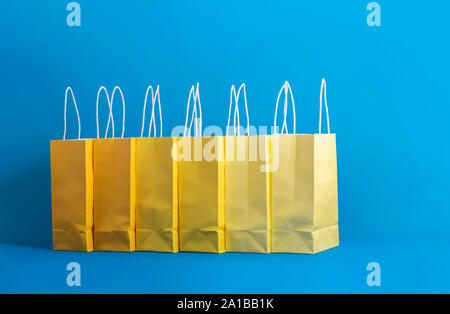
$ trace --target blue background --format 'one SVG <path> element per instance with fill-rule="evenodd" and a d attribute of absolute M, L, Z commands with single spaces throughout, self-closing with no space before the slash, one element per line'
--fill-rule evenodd
<path fill-rule="evenodd" d="M 99 1 L 80 0 L 82 27 L 67 27 L 67 1 L 1 1 L 0 5 L 0 89 L 2 145 L 0 168 L 0 292 L 58 292 L 263 293 L 336 292 L 380 293 L 385 292 L 449 292 L 450 232 L 448 119 L 450 112 L 449 74 L 450 54 L 448 15 L 450 3 L 446 1 L 380 1 L 382 27 L 367 27 L 367 1 Z M 327 79 L 332 132 L 337 134 L 341 247 L 313 256 L 281 254 L 222 254 L 97 253 L 85 254 L 52 251 L 49 141 L 62 138 L 64 89 L 69 85 L 73 87 L 81 115 L 83 137 L 95 137 L 95 98 L 99 87 L 121 85 L 127 102 L 126 137 L 140 135 L 142 107 L 147 84 L 160 84 L 165 136 L 169 136 L 173 126 L 184 124 L 187 97 L 191 85 L 200 82 L 204 125 L 226 126 L 230 85 L 246 82 L 251 122 L 255 126 L 272 124 L 276 94 L 285 80 L 291 82 L 297 106 L 297 130 L 301 133 L 317 133 L 320 81 L 323 76 Z M 66 287 L 66 265 L 74 260 L 82 266 L 82 288 Z M 377 261 L 382 266 L 382 287 L 370 288 L 366 285 L 366 264 Z M 70 104 L 68 113 L 70 137 L 76 136 L 75 114 Z M 120 106 L 116 105 L 115 115 L 120 116 Z M 102 116 L 106 117 L 106 106 L 103 102 Z"/>

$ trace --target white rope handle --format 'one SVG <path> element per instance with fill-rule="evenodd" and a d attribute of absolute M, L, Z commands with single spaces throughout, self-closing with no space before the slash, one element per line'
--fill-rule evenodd
<path fill-rule="evenodd" d="M 152 100 L 152 114 L 150 124 L 148 137 L 152 136 L 151 135 L 151 126 L 153 122 L 154 136 L 156 136 L 156 128 L 155 108 L 156 98 L 158 101 L 159 112 L 160 124 L 160 137 L 162 137 L 163 131 L 162 113 L 161 108 L 160 93 L 159 89 L 159 85 L 158 85 L 156 90 L 154 98 Z"/>
<path fill-rule="evenodd" d="M 290 94 L 291 102 L 292 102 L 293 114 L 293 134 L 296 134 L 296 119 L 295 104 L 292 90 L 288 81 L 285 81 L 285 82 L 278 95 L 276 104 L 274 122 L 274 133 L 278 132 L 277 131 L 277 127 L 276 122 L 277 118 L 278 106 L 281 95 L 283 91 L 285 92 L 284 113 L 284 119 L 282 127 L 281 133 L 282 135 L 285 130 L 287 135 L 288 134 L 287 121 L 287 115 L 288 97 L 288 93 Z"/>
<path fill-rule="evenodd" d="M 190 138 L 191 134 L 191 130 L 194 119 L 195 118 L 194 128 L 195 134 L 194 136 L 201 136 L 202 132 L 202 113 L 200 97 L 199 90 L 199 84 L 198 82 L 195 88 L 194 84 L 191 88 L 189 95 L 187 106 L 185 126 L 184 133 L 183 137 L 189 136 Z M 189 129 L 187 128 L 189 115 L 189 110 L 191 97 L 191 95 L 194 101 Z M 197 102 L 198 100 L 199 118 L 197 122 L 197 119 Z"/>
<path fill-rule="evenodd" d="M 72 97 L 77 116 L 78 120 L 78 141 L 81 137 L 81 124 L 80 117 L 75 98 L 73 91 L 71 87 L 67 87 L 65 93 L 64 112 L 64 131 L 63 140 L 66 140 L 67 120 L 67 97 L 69 90 L 71 93 Z"/>
<path fill-rule="evenodd" d="M 326 110 L 327 120 L 328 134 L 330 134 L 330 130 L 329 113 L 327 103 L 326 81 L 323 77 L 322 80 L 320 94 L 320 105 L 319 124 L 319 134 L 321 134 L 321 130 L 322 114 L 322 93 L 324 97 L 324 101 Z"/>
<path fill-rule="evenodd" d="M 159 86 L 158 84 L 155 93 L 154 92 L 153 88 L 150 84 L 147 89 L 145 97 L 143 112 L 143 116 L 141 133 L 141 137 L 143 137 L 145 125 L 145 119 L 146 107 L 148 96 L 149 91 L 151 91 L 152 105 L 152 109 L 151 118 L 149 126 L 149 130 L 148 137 L 151 137 L 151 133 L 152 127 L 153 125 L 154 135 L 155 137 L 156 135 L 156 125 L 155 120 L 156 122 L 155 113 L 154 115 L 156 99 L 158 100 L 159 111 L 160 117 L 160 137 L 162 137 L 163 129 L 161 106 L 160 97 Z"/>
<path fill-rule="evenodd" d="M 109 126 L 111 123 L 112 127 L 112 135 L 113 139 L 115 136 L 114 117 L 113 119 L 112 107 L 114 100 L 114 98 L 116 91 L 120 91 L 123 106 L 123 110 L 122 131 L 121 138 L 124 138 L 125 126 L 125 114 L 126 110 L 124 96 L 122 91 L 119 86 L 115 86 L 111 95 L 111 99 L 109 96 L 107 90 L 104 86 L 101 86 L 99 90 L 97 95 L 96 110 L 97 133 L 97 138 L 99 138 L 99 131 L 98 108 L 98 104 L 99 98 L 101 91 L 105 91 L 110 111 L 105 134 L 105 138 L 106 138 L 109 130 Z"/>
<path fill-rule="evenodd" d="M 115 86 L 111 96 L 111 112 L 112 110 L 112 106 L 114 102 L 114 100 L 115 92 L 118 91 L 120 92 L 123 106 L 123 112 L 122 127 L 122 131 L 121 138 L 124 138 L 125 126 L 125 116 L 126 108 L 124 96 L 119 86 Z M 107 129 L 108 131 L 109 123 L 109 118 L 108 121 Z"/>
<path fill-rule="evenodd" d="M 236 137 L 236 127 L 237 125 L 238 132 L 237 132 L 239 137 L 240 135 L 240 124 L 239 109 L 238 104 L 240 96 L 241 91 L 243 90 L 243 94 L 245 106 L 247 121 L 247 132 L 249 132 L 250 128 L 249 117 L 247 101 L 245 83 L 243 83 L 239 88 L 237 94 L 236 91 L 235 85 L 232 85 L 230 93 L 230 105 L 229 110 L 228 121 L 226 131 L 226 135 L 228 135 L 228 132 L 230 124 L 231 112 L 233 100 L 233 95 L 234 97 L 235 102 L 234 121 L 234 134 Z M 237 119 L 237 123 L 236 125 L 236 121 Z"/>
<path fill-rule="evenodd" d="M 99 127 L 99 121 L 98 108 L 99 98 L 102 91 L 104 91 L 106 95 L 109 109 L 110 110 L 109 114 L 108 123 L 108 127 L 106 130 L 105 134 L 105 138 L 107 137 L 109 125 L 109 124 L 111 120 L 112 128 L 112 136 L 114 139 L 114 120 L 112 110 L 112 106 L 107 90 L 104 86 L 101 86 L 98 91 L 97 95 L 96 106 L 96 114 L 97 134 L 97 138 L 100 138 Z"/>
<path fill-rule="evenodd" d="M 234 84 L 231 86 L 230 95 L 230 99 L 229 112 L 227 125 L 226 132 L 227 137 L 228 135 L 229 128 L 231 117 L 231 111 L 233 102 L 233 98 L 234 96 L 235 104 L 235 108 L 233 118 L 234 116 L 233 123 L 234 121 L 233 128 L 234 132 L 234 136 L 236 136 L 236 118 L 237 120 L 237 124 L 240 125 L 240 120 L 238 107 L 237 102 L 238 101 L 237 98 L 235 85 Z M 238 132 L 239 134 L 239 129 Z"/>

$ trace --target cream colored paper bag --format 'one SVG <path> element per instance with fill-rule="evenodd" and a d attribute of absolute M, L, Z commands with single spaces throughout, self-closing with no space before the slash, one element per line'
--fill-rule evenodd
<path fill-rule="evenodd" d="M 339 244 L 337 181 L 336 141 L 335 134 L 330 134 L 329 123 L 328 124 L 328 134 L 322 134 L 319 123 L 319 134 L 303 135 L 295 135 L 295 110 L 292 93 L 289 84 L 286 82 L 280 93 L 284 90 L 286 98 L 284 112 L 284 122 L 281 134 L 272 135 L 272 151 L 273 157 L 279 155 L 279 168 L 272 173 L 272 252 L 307 253 L 312 254 L 335 247 Z M 294 134 L 287 134 L 286 120 L 288 91 L 290 91 L 294 112 Z M 324 79 L 321 87 L 325 89 L 325 103 L 328 121 L 328 109 L 326 101 L 326 87 Z M 322 90 L 321 91 L 321 105 L 320 112 L 322 112 Z M 273 151 L 278 148 L 278 152 Z"/>

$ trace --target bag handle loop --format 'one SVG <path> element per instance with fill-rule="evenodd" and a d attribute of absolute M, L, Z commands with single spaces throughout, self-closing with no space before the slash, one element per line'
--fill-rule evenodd
<path fill-rule="evenodd" d="M 152 125 L 153 127 L 154 135 L 156 138 L 156 125 L 155 120 L 156 122 L 155 113 L 155 108 L 156 98 L 158 101 L 159 110 L 160 122 L 160 137 L 162 137 L 163 129 L 162 115 L 161 108 L 159 85 L 157 85 L 155 93 L 153 88 L 150 84 L 147 89 L 145 97 L 143 112 L 143 116 L 141 133 L 141 137 L 143 137 L 145 125 L 145 118 L 146 108 L 149 91 L 151 91 L 152 105 L 152 109 L 151 118 L 150 122 L 149 127 L 148 137 L 151 137 Z"/>
<path fill-rule="evenodd" d="M 323 78 L 322 78 L 320 94 L 320 105 L 319 124 L 319 134 L 321 134 L 322 113 L 322 95 L 323 95 L 326 112 L 327 120 L 328 134 L 330 134 L 330 130 L 329 113 L 327 103 L 327 97 L 326 84 L 326 80 Z"/>
<path fill-rule="evenodd" d="M 96 109 L 97 134 L 97 138 L 99 138 L 99 129 L 98 108 L 98 104 L 99 98 L 101 91 L 105 91 L 105 93 L 107 97 L 108 104 L 110 111 L 105 134 L 105 138 L 107 138 L 107 136 L 109 129 L 109 127 L 110 123 L 112 127 L 112 138 L 116 137 L 115 136 L 114 118 L 113 117 L 112 107 L 114 100 L 114 98 L 115 94 L 118 90 L 121 95 L 122 102 L 123 106 L 122 132 L 121 137 L 122 138 L 124 138 L 125 126 L 125 118 L 126 109 L 124 97 L 123 93 L 120 87 L 119 86 L 115 86 L 111 95 L 111 99 L 109 96 L 107 90 L 104 86 L 101 86 L 97 94 Z"/>
<path fill-rule="evenodd" d="M 239 88 L 237 94 L 236 91 L 235 85 L 232 85 L 230 93 L 230 102 L 228 120 L 226 132 L 227 136 L 230 124 L 231 112 L 233 100 L 233 95 L 235 100 L 234 123 L 233 127 L 234 131 L 234 136 L 236 136 L 236 127 L 237 125 L 237 131 L 238 129 L 237 135 L 240 136 L 240 124 L 239 109 L 238 104 L 240 96 L 241 91 L 243 90 L 243 94 L 246 113 L 247 121 L 247 132 L 249 132 L 250 128 L 249 117 L 247 101 L 245 83 L 243 83 Z M 236 124 L 236 120 L 237 120 L 237 124 Z"/>
<path fill-rule="evenodd" d="M 114 124 L 114 120 L 113 116 L 111 103 L 107 90 L 104 86 L 101 86 L 98 91 L 97 95 L 96 106 L 96 115 L 97 135 L 97 139 L 100 138 L 99 127 L 99 121 L 98 108 L 99 98 L 102 91 L 104 91 L 106 95 L 109 109 L 110 110 L 108 120 L 108 128 L 111 119 L 112 129 L 112 136 L 114 139 L 114 131 L 115 129 Z M 105 134 L 105 138 L 107 138 L 108 129 L 107 127 Z"/>
<path fill-rule="evenodd" d="M 196 88 L 193 84 L 190 91 L 187 105 L 186 118 L 184 133 L 183 137 L 191 136 L 191 130 L 193 122 L 194 122 L 194 126 L 195 136 L 201 136 L 202 132 L 202 113 L 200 97 L 199 90 L 199 83 L 197 83 Z M 191 96 L 192 96 L 194 102 L 189 129 L 188 130 L 187 124 L 188 126 L 189 111 Z M 199 117 L 197 120 L 197 100 L 198 102 Z M 195 123 L 194 119 L 195 117 Z"/>
<path fill-rule="evenodd" d="M 283 134 L 284 130 L 288 135 L 287 120 L 286 122 L 287 118 L 288 96 L 288 92 L 290 94 L 291 102 L 292 100 L 293 116 L 293 134 L 296 134 L 296 119 L 295 104 L 292 90 L 288 81 L 286 81 L 280 90 L 280 91 L 278 95 L 276 104 L 274 122 L 274 131 L 275 135 L 277 131 L 277 127 L 276 123 L 278 107 L 279 101 L 282 93 L 284 90 L 285 95 L 284 108 L 284 119 L 282 127 L 281 134 Z"/>
<path fill-rule="evenodd" d="M 75 109 L 77 115 L 78 123 L 78 140 L 80 140 L 81 136 L 81 124 L 80 117 L 78 109 L 75 98 L 74 93 L 71 87 L 67 87 L 65 93 L 64 112 L 64 131 L 63 140 L 66 140 L 67 122 L 67 100 L 68 92 L 70 91 L 73 101 Z"/>

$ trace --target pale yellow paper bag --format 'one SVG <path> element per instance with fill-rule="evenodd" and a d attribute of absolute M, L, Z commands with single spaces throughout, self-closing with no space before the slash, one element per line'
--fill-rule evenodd
<path fill-rule="evenodd" d="M 178 219 L 178 162 L 172 158 L 172 150 L 176 150 L 176 138 L 162 138 L 162 120 L 161 105 L 159 99 L 159 85 L 154 95 L 153 89 L 150 85 L 147 90 L 146 101 L 150 89 L 152 93 L 152 110 L 148 138 L 143 138 L 146 102 L 144 104 L 144 116 L 141 134 L 141 138 L 136 139 L 136 250 L 141 251 L 179 252 Z M 155 115 L 155 102 L 157 98 L 160 114 L 160 138 L 151 138 L 152 125 L 156 136 Z"/>
<path fill-rule="evenodd" d="M 183 160 L 179 162 L 179 196 L 180 230 L 180 251 L 186 251 L 220 253 L 225 252 L 225 220 L 224 177 L 225 173 L 224 168 L 224 144 L 223 137 L 188 137 L 179 139 L 179 143 L 184 151 L 187 147 L 192 147 L 189 161 Z M 206 161 L 208 160 L 195 161 L 194 156 L 195 147 L 203 151 L 203 149 L 209 150 L 210 146 L 215 146 L 217 151 L 217 156 L 221 156 L 220 161 Z"/>
<path fill-rule="evenodd" d="M 258 159 L 269 162 L 266 151 L 268 147 L 268 136 L 227 136 L 226 140 L 225 185 L 226 219 L 226 250 L 233 252 L 244 252 L 269 253 L 271 246 L 271 205 L 269 192 L 271 175 L 268 165 Z M 262 151 L 264 156 L 257 153 Z"/>
<path fill-rule="evenodd" d="M 294 134 L 290 135 L 284 134 L 277 134 L 272 136 L 272 153 L 274 157 L 278 156 L 278 167 L 272 172 L 272 252 L 306 253 L 313 254 L 335 247 L 339 245 L 338 210 L 336 144 L 335 134 L 321 134 L 319 125 L 319 134 L 307 135 L 296 135 L 294 126 Z M 285 85 L 286 89 L 291 87 Z"/>
<path fill-rule="evenodd" d="M 220 253 L 225 252 L 225 220 L 224 177 L 225 173 L 224 166 L 224 142 L 223 137 L 202 137 L 202 117 L 198 83 L 196 88 L 192 86 L 189 98 L 187 111 L 189 114 L 189 103 L 191 96 L 195 97 L 191 124 L 197 116 L 197 100 L 200 119 L 195 120 L 195 137 L 190 137 L 190 126 L 187 132 L 188 113 L 186 119 L 184 137 L 179 139 L 177 154 L 173 154 L 179 162 L 179 194 L 180 234 L 180 251 L 186 251 Z M 182 159 L 178 155 L 181 151 Z"/>
<path fill-rule="evenodd" d="M 336 150 L 334 134 L 315 134 L 313 135 L 274 135 L 274 147 L 279 141 L 279 167 L 272 174 L 272 252 L 307 253 L 316 253 L 339 245 Z"/>
<path fill-rule="evenodd" d="M 179 252 L 178 222 L 178 163 L 172 159 L 171 151 L 176 142 L 176 138 L 137 138 L 136 147 L 136 230 L 137 250 L 142 251 Z"/>
<path fill-rule="evenodd" d="M 88 252 L 93 250 L 93 173 L 92 140 L 80 140 L 81 128 L 79 115 L 72 89 L 68 87 L 65 94 L 64 127 L 64 140 L 58 141 L 51 141 L 51 182 L 52 204 L 53 246 L 54 250 L 83 251 Z M 66 136 L 66 123 L 67 95 L 69 91 L 71 92 L 78 118 L 79 127 L 78 140 L 65 140 Z"/>
<path fill-rule="evenodd" d="M 135 250 L 135 186 L 136 180 L 135 176 L 136 142 L 134 138 L 123 139 L 124 129 L 122 129 L 122 138 L 98 139 L 94 140 L 94 247 L 96 251 L 122 251 L 129 252 Z M 110 118 L 113 128 L 113 138 L 114 136 L 114 122 L 111 110 L 115 91 L 120 89 L 116 86 L 111 97 L 111 101 L 108 99 L 110 110 Z M 124 109 L 124 118 L 125 116 L 125 104 L 123 101 Z"/>
<path fill-rule="evenodd" d="M 92 232 L 93 222 L 93 174 L 92 151 L 92 140 L 73 140 L 71 141 L 51 141 L 51 178 L 52 200 L 53 247 L 55 250 L 84 251 L 93 251 L 93 236 Z"/>

